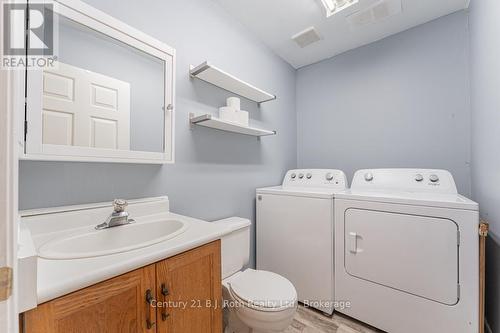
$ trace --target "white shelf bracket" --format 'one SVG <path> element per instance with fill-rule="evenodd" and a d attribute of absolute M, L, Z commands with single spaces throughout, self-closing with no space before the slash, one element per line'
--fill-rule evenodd
<path fill-rule="evenodd" d="M 193 130 L 194 128 L 194 122 L 193 124 L 192 120 L 195 116 L 194 113 L 189 113 L 189 118 L 190 130 Z"/>

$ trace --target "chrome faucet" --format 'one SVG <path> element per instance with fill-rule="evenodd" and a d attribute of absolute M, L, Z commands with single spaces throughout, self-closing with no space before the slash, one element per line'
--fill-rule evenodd
<path fill-rule="evenodd" d="M 128 201 L 121 199 L 115 199 L 113 202 L 113 206 L 114 210 L 112 214 L 108 217 L 106 221 L 96 226 L 95 229 L 100 230 L 118 226 L 129 224 L 135 222 L 134 220 L 129 218 L 129 213 L 125 211 L 125 210 L 128 205 Z"/>

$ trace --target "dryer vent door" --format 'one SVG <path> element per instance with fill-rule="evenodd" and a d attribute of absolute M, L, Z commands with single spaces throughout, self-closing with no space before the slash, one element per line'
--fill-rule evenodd
<path fill-rule="evenodd" d="M 432 217 L 410 215 L 358 209 L 348 209 L 345 213 L 345 269 L 350 275 L 391 288 L 448 305 L 455 305 L 459 299 L 458 282 L 458 227 L 452 220 Z"/>

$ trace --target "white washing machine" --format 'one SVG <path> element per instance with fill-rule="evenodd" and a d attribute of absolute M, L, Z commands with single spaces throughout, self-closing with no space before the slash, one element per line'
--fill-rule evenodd
<path fill-rule="evenodd" d="M 347 188 L 347 182 L 345 174 L 338 170 L 327 170 L 311 169 L 309 170 L 292 170 L 288 171 L 281 186 L 257 189 L 256 254 L 257 269 L 271 271 L 284 276 L 292 282 L 298 292 L 298 301 L 330 314 L 334 312 L 334 245 L 334 197 L 336 192 L 342 191 Z"/>
<path fill-rule="evenodd" d="M 449 172 L 440 170 L 402 169 L 357 170 L 350 190 L 337 195 L 335 210 L 336 225 L 335 230 L 335 267 L 336 299 L 350 302 L 351 306 L 339 311 L 391 333 L 471 333 L 478 331 L 479 291 L 478 229 L 479 225 L 478 204 L 458 194 L 453 177 Z"/>

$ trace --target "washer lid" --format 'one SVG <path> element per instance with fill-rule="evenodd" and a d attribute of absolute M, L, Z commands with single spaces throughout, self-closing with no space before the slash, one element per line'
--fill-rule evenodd
<path fill-rule="evenodd" d="M 477 211 L 479 208 L 477 203 L 467 198 L 457 194 L 456 195 L 440 194 L 403 192 L 387 191 L 364 191 L 348 190 L 343 192 L 336 194 L 336 199 L 347 199 L 351 200 L 375 202 L 399 204 L 445 208 L 471 210 Z"/>
<path fill-rule="evenodd" d="M 232 292 L 243 301 L 254 307 L 273 309 L 296 306 L 297 294 L 295 289 L 291 282 L 278 274 L 266 271 L 247 269 L 229 282 L 230 287 Z"/>
<path fill-rule="evenodd" d="M 343 171 L 332 169 L 296 169 L 294 170 L 289 170 L 285 176 L 282 185 L 278 186 L 262 188 L 257 189 L 257 194 L 269 194 L 316 198 L 325 198 L 330 199 L 334 197 L 335 193 L 347 189 L 347 179 Z"/>
<path fill-rule="evenodd" d="M 456 186 L 453 177 L 450 172 L 445 170 L 431 169 L 403 169 L 372 169 L 358 170 L 355 174 L 352 182 L 351 189 L 336 194 L 336 199 L 348 199 L 364 201 L 372 201 L 388 203 L 396 203 L 425 206 L 459 209 L 474 210 L 478 211 L 478 204 L 458 194 Z"/>

